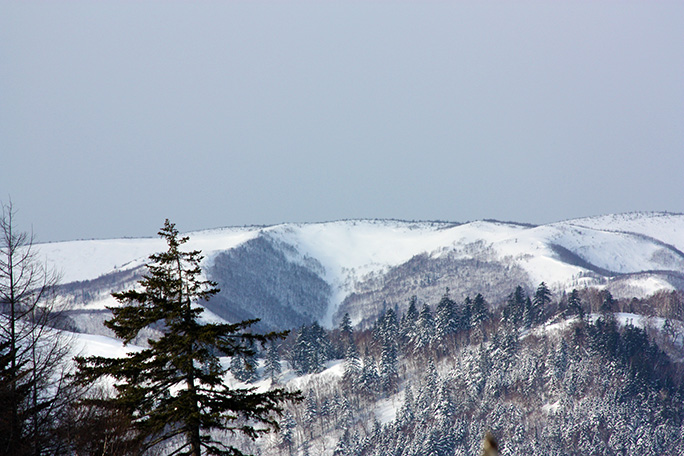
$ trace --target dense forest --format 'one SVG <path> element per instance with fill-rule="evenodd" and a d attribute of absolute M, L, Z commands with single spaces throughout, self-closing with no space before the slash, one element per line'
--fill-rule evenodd
<path fill-rule="evenodd" d="M 277 436 L 247 446 L 254 454 L 272 454 L 276 449 L 283 455 L 331 454 L 336 455 L 472 455 L 480 453 L 484 432 L 489 429 L 500 441 L 502 454 L 555 455 L 649 455 L 678 454 L 684 446 L 684 398 L 682 360 L 684 298 L 681 293 L 661 293 L 647 299 L 615 300 L 609 292 L 589 289 L 554 297 L 543 283 L 532 294 L 517 286 L 500 306 L 493 307 L 480 295 L 455 303 L 448 289 L 440 301 L 431 305 L 412 298 L 404 315 L 388 308 L 370 327 L 354 329 L 345 317 L 338 328 L 328 332 L 315 323 L 293 332 L 277 351 L 272 347 L 262 353 L 261 374 L 277 381 L 281 374 L 281 358 L 300 378 L 287 382 L 304 389 L 306 401 L 288 410 L 282 431 Z M 246 382 L 259 380 L 255 375 L 245 376 L 245 367 L 235 366 L 235 376 Z"/>

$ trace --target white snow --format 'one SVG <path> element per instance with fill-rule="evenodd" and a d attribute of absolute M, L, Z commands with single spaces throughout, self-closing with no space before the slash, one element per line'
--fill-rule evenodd
<path fill-rule="evenodd" d="M 90 280 L 117 270 L 124 270 L 144 264 L 151 254 L 165 250 L 166 246 L 164 240 L 160 238 L 85 240 L 39 244 L 34 245 L 40 259 L 45 259 L 48 265 L 61 274 L 61 283 L 77 281 Z M 256 236 L 259 232 L 259 228 L 227 228 L 186 233 L 190 238 L 185 247 L 189 250 L 201 250 L 206 257 L 215 251 L 229 249 L 234 247 Z"/>
<path fill-rule="evenodd" d="M 632 213 L 614 214 L 578 219 L 571 221 L 574 225 L 589 227 L 609 231 L 617 231 L 642 234 L 674 246 L 680 251 L 684 251 L 684 214 L 675 214 L 663 212 L 630 212 Z"/>
<path fill-rule="evenodd" d="M 134 345 L 124 345 L 123 342 L 117 339 L 105 336 L 76 333 L 65 333 L 72 343 L 72 351 L 75 355 L 87 357 L 90 356 L 115 357 L 123 357 L 130 352 L 142 350 L 142 348 Z"/>
<path fill-rule="evenodd" d="M 307 224 L 287 224 L 264 227 L 225 228 L 186 233 L 190 238 L 186 248 L 202 250 L 208 265 L 217 253 L 233 248 L 262 234 L 295 248 L 286 252 L 290 259 L 304 263 L 316 260 L 322 267 L 321 275 L 334 289 L 327 317 L 321 323 L 330 326 L 332 316 L 339 304 L 369 274 L 379 274 L 420 254 L 427 254 L 435 257 L 447 253 L 466 258 L 475 254 L 469 246 L 476 242 L 490 248 L 497 260 L 507 258 L 524 268 L 533 283 L 545 282 L 553 290 L 566 290 L 582 284 L 597 285 L 596 281 L 587 276 L 585 268 L 564 262 L 553 249 L 553 245 L 560 245 L 594 266 L 617 273 L 630 273 L 658 270 L 684 270 L 684 255 L 668 246 L 684 249 L 684 215 L 660 213 L 631 213 L 572 220 L 534 227 L 500 222 L 478 221 L 460 225 L 443 222 L 407 222 L 388 220 L 357 220 Z M 150 254 L 165 250 L 164 240 L 157 238 L 76 241 L 36 245 L 37 252 L 51 265 L 63 273 L 62 283 L 92 279 L 110 272 L 144 264 Z M 623 290 L 634 290 L 635 295 L 642 296 L 660 290 L 673 288 L 666 280 L 646 276 L 622 281 Z M 89 304 L 88 308 L 99 308 L 114 304 L 107 296 Z"/>
<path fill-rule="evenodd" d="M 395 420 L 399 409 L 403 403 L 403 399 L 399 398 L 400 394 L 396 394 L 391 397 L 379 400 L 376 403 L 374 411 L 376 418 L 380 424 L 386 424 Z"/>

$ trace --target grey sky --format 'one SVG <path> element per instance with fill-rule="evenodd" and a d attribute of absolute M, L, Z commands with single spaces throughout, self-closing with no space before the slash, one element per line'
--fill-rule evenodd
<path fill-rule="evenodd" d="M 39 240 L 55 240 L 154 235 L 167 216 L 183 230 L 232 225 L 320 221 L 348 218 L 434 219 L 460 221 L 488 218 L 539 223 L 595 214 L 640 210 L 684 211 L 684 2 L 388 2 L 176 2 L 2 2 L 0 8 L 0 201 L 11 197 L 24 223 L 32 224 Z"/>

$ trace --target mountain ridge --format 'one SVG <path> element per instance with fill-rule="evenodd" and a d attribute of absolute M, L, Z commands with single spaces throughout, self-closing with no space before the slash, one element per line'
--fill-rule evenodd
<path fill-rule="evenodd" d="M 318 321 L 330 328 L 347 311 L 355 323 L 375 318 L 382 308 L 392 305 L 402 308 L 412 295 L 432 301 L 448 287 L 460 298 L 476 290 L 506 290 L 516 282 L 530 290 L 543 281 L 557 293 L 585 287 L 607 288 L 618 297 L 643 297 L 661 290 L 681 289 L 684 278 L 684 215 L 664 212 L 639 212 L 580 218 L 542 225 L 485 220 L 462 223 L 438 221 L 413 221 L 366 219 L 243 227 L 229 227 L 188 232 L 188 248 L 202 250 L 205 256 L 203 267 L 208 277 L 217 280 L 224 293 L 205 306 L 220 317 L 230 320 L 247 316 L 261 318 L 266 328 L 279 328 Z M 111 292 L 133 285 L 138 275 L 130 273 L 144 264 L 150 254 L 163 250 L 163 241 L 154 237 L 36 244 L 37 251 L 54 267 L 65 272 L 61 294 L 76 307 L 91 310 L 117 304 L 108 296 Z M 485 297 L 494 304 L 504 298 L 493 293 Z M 115 278 L 124 276 L 128 279 L 116 282 Z"/>

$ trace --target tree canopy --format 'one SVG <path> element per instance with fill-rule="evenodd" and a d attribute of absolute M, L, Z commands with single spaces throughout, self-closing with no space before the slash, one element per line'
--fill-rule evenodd
<path fill-rule="evenodd" d="M 107 376 L 115 380 L 116 396 L 98 402 L 129 414 L 135 432 L 130 438 L 137 439 L 143 451 L 163 443 L 169 455 L 199 456 L 203 453 L 215 455 L 243 455 L 240 450 L 218 436 L 227 433 L 241 433 L 253 439 L 279 425 L 275 417 L 281 413 L 283 401 L 300 400 L 300 394 L 278 389 L 258 393 L 254 388 L 231 388 L 224 383 L 226 370 L 218 356 L 248 357 L 254 354 L 253 345 L 284 337 L 286 333 L 253 334 L 246 330 L 258 320 L 249 320 L 236 323 L 207 323 L 200 320 L 203 309 L 198 303 L 207 300 L 219 291 L 216 283 L 202 278 L 200 251 L 183 251 L 180 247 L 188 241 L 188 237 L 180 237 L 174 224 L 167 220 L 158 234 L 166 241 L 168 249 L 164 252 L 151 255 L 147 271 L 135 289 L 112 294 L 122 306 L 110 308 L 114 316 L 104 324 L 128 345 L 146 328 L 156 328 L 162 333 L 159 337 L 147 340 L 147 347 L 120 358 L 91 357 L 77 359 L 81 381 L 88 382 Z"/>

